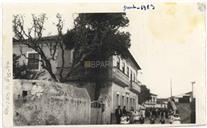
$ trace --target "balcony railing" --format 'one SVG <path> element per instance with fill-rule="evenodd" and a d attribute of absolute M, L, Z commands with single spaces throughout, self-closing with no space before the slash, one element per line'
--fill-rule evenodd
<path fill-rule="evenodd" d="M 136 92 L 139 93 L 141 92 L 140 86 L 139 86 L 138 82 L 132 81 L 131 84 L 131 90 Z"/>
<path fill-rule="evenodd" d="M 112 69 L 112 77 L 113 81 L 114 81 L 125 87 L 127 87 L 131 84 L 130 83 L 128 76 L 125 74 L 119 69 L 115 67 L 113 68 Z"/>

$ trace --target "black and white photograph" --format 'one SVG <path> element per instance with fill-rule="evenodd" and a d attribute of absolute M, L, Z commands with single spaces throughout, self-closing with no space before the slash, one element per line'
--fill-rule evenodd
<path fill-rule="evenodd" d="M 41 5 L 37 7 L 38 4 L 30 5 L 15 5 L 7 6 L 7 10 L 16 7 L 15 11 L 7 11 L 10 17 L 4 22 L 10 22 L 10 27 L 4 27 L 11 33 L 6 36 L 11 42 L 6 45 L 3 49 L 4 56 L 11 56 L 10 60 L 6 59 L 4 71 L 8 79 L 4 80 L 12 85 L 6 84 L 5 88 L 12 90 L 11 94 L 6 92 L 5 105 L 11 106 L 2 110 L 7 112 L 12 122 L 13 126 L 38 126 L 89 125 L 142 126 L 148 125 L 171 126 L 176 126 L 188 124 L 193 125 L 202 123 L 205 119 L 205 84 L 205 15 L 206 7 L 205 3 L 199 2 L 188 2 L 184 3 L 174 2 L 160 2 L 148 3 L 144 3 L 109 4 L 79 5 Z M 4 52 L 10 48 L 10 52 Z M 8 72 L 12 72 L 10 78 Z"/>

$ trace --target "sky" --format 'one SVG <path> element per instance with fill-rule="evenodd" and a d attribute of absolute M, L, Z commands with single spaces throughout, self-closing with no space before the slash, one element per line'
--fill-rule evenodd
<path fill-rule="evenodd" d="M 170 96 L 170 81 L 172 81 L 172 91 L 173 95 L 183 94 L 192 90 L 191 82 L 195 80 L 194 91 L 195 96 L 199 91 L 198 86 L 205 86 L 205 13 L 198 9 L 199 5 L 195 3 L 160 3 L 155 5 L 155 10 L 142 12 L 138 11 L 127 11 L 126 14 L 129 19 L 129 25 L 126 29 L 131 35 L 131 46 L 130 51 L 142 69 L 138 75 L 138 79 L 150 89 L 152 93 L 154 93 L 163 98 Z M 44 36 L 56 34 L 56 28 L 54 23 L 57 21 L 55 15 L 59 12 L 62 16 L 64 20 L 64 27 L 63 31 L 65 32 L 73 27 L 73 20 L 79 11 L 76 7 L 68 8 L 54 6 L 54 9 L 48 11 L 45 5 L 37 8 L 31 9 L 29 11 L 24 8 L 19 7 L 19 11 L 13 12 L 24 14 L 25 18 L 26 28 L 31 24 L 31 13 L 37 14 L 37 12 L 45 12 L 48 18 L 45 24 Z M 100 5 L 100 9 L 105 8 Z M 77 10 L 75 11 L 69 11 L 71 10 Z"/>
<path fill-rule="evenodd" d="M 138 16 L 139 21 L 130 20 L 130 28 L 132 36 L 132 44 L 131 51 L 140 65 L 142 69 L 140 74 L 141 80 L 153 93 L 158 94 L 158 97 L 170 97 L 170 85 L 172 85 L 172 95 L 177 95 L 185 93 L 192 90 L 191 82 L 194 81 L 196 82 L 194 86 L 195 96 L 198 91 L 195 86 L 205 85 L 205 55 L 205 13 L 199 10 L 197 4 L 186 4 L 182 3 L 178 4 L 174 3 L 163 3 L 156 6 L 156 11 L 149 13 L 143 13 L 138 15 L 134 13 L 129 18 L 133 19 L 133 17 Z"/>

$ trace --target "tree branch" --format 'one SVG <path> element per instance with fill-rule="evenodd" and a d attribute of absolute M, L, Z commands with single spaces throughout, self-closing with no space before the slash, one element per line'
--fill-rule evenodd
<path fill-rule="evenodd" d="M 33 49 L 34 50 L 40 55 L 41 59 L 29 58 L 22 52 L 22 48 L 20 48 L 20 52 L 22 56 L 23 56 L 27 59 L 31 59 L 39 61 L 42 63 L 42 68 L 47 70 L 53 79 L 53 80 L 58 81 L 58 80 L 52 70 L 52 66 L 51 65 L 50 60 L 46 55 L 43 50 L 40 46 L 41 41 L 42 37 L 42 32 L 43 34 L 45 20 L 47 19 L 46 16 L 46 14 L 43 14 L 38 17 L 34 15 L 32 15 L 32 18 L 33 22 L 32 27 L 28 29 L 28 32 L 25 31 L 24 24 L 24 20 L 22 15 L 18 15 L 14 16 L 13 23 L 13 30 L 15 34 L 15 37 L 21 41 L 22 41 L 21 44 L 25 45 L 29 48 Z M 30 35 L 33 33 L 34 33 L 34 38 Z M 52 58 L 54 59 L 55 52 L 54 54 L 53 52 L 53 56 Z M 57 45 L 56 46 L 57 48 Z"/>

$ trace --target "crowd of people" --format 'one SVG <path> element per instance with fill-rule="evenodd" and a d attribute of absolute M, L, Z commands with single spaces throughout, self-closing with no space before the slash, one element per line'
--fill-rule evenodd
<path fill-rule="evenodd" d="M 169 121 L 171 118 L 173 114 L 169 109 L 165 108 L 147 108 L 138 110 L 138 111 L 131 107 L 130 111 L 127 111 L 125 106 L 124 105 L 122 109 L 119 105 L 115 111 L 116 121 L 117 124 L 123 123 L 121 122 L 122 117 L 126 117 L 125 118 L 128 122 L 129 123 L 138 123 L 142 124 L 146 123 L 146 120 L 150 120 L 149 121 L 148 123 L 153 124 L 155 124 L 155 122 L 159 122 L 161 124 L 165 124 L 167 119 Z M 171 123 L 170 121 L 169 123 Z"/>
<path fill-rule="evenodd" d="M 149 118 L 151 124 L 154 124 L 157 119 L 161 119 L 158 121 L 162 124 L 165 124 L 166 123 L 166 119 L 170 118 L 169 117 L 169 110 L 166 108 L 146 108 L 145 110 L 145 114 L 146 118 Z"/>

